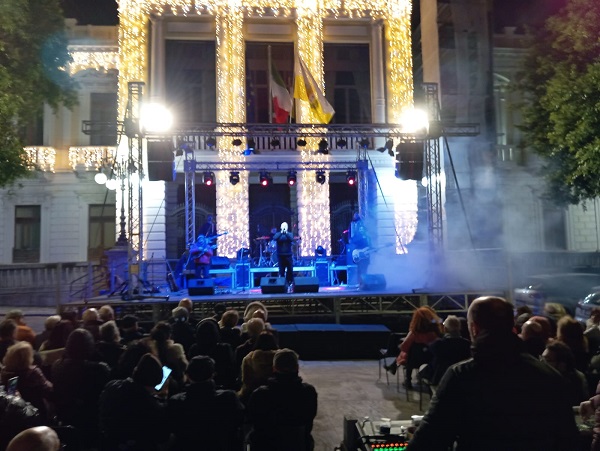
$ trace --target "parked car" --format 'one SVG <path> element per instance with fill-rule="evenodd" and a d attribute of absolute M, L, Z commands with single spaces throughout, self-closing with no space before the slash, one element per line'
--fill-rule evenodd
<path fill-rule="evenodd" d="M 575 313 L 575 319 L 583 323 L 585 323 L 590 317 L 591 312 L 595 309 L 600 307 L 600 290 L 590 293 L 578 302 Z M 596 287 L 598 290 L 600 287 Z"/>
<path fill-rule="evenodd" d="M 530 307 L 534 314 L 538 315 L 543 313 L 544 304 L 548 302 L 555 302 L 563 305 L 570 315 L 574 315 L 578 302 L 590 293 L 596 291 L 600 291 L 600 274 L 588 273 L 558 273 L 556 274 L 547 274 L 528 276 L 525 288 L 518 288 L 514 290 L 513 297 L 515 307 L 526 305 Z"/>

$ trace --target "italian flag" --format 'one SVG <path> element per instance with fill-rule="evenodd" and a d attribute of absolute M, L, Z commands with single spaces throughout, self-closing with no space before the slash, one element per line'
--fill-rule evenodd
<path fill-rule="evenodd" d="M 273 118 L 275 123 L 287 123 L 291 111 L 293 106 L 293 100 L 273 62 L 271 60 L 270 81 L 273 110 Z"/>

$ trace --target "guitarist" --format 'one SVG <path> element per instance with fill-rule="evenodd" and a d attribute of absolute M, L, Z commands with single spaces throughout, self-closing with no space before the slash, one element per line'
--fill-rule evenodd
<path fill-rule="evenodd" d="M 364 275 L 366 274 L 370 263 L 370 250 L 371 242 L 364 225 L 361 221 L 356 228 L 351 238 L 351 244 L 354 249 L 352 252 L 353 258 L 355 255 L 358 257 L 353 259 L 357 266 L 358 280 L 359 284 L 362 284 Z"/>
<path fill-rule="evenodd" d="M 210 240 L 213 238 L 216 238 L 216 232 L 217 230 L 216 225 L 213 221 L 213 215 L 207 215 L 206 222 L 202 225 L 200 229 L 199 234 Z M 216 255 L 216 244 L 213 248 L 213 254 Z M 209 244 L 215 244 L 214 242 Z"/>
<path fill-rule="evenodd" d="M 194 259 L 196 266 L 195 270 L 197 278 L 206 278 L 209 276 L 209 272 L 211 261 L 213 254 L 213 249 L 204 235 L 199 235 L 197 240 L 190 247 L 190 258 Z"/>

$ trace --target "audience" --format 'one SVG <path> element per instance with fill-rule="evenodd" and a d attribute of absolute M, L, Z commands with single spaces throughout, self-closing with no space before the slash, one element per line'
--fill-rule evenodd
<path fill-rule="evenodd" d="M 581 324 L 570 316 L 562 316 L 557 323 L 557 340 L 566 344 L 572 350 L 575 360 L 575 365 L 578 370 L 585 373 L 588 369 L 590 359 L 587 340 L 584 335 L 584 330 Z"/>
<path fill-rule="evenodd" d="M 117 326 L 115 320 L 109 320 L 101 325 L 99 329 L 99 340 L 97 340 L 95 345 L 96 357 L 98 361 L 105 362 L 111 369 L 114 372 L 121 357 L 126 348 L 126 347 L 120 344 L 121 337 Z"/>
<path fill-rule="evenodd" d="M 317 413 L 317 392 L 313 386 L 302 381 L 298 374 L 299 370 L 298 355 L 292 350 L 286 348 L 276 351 L 273 361 L 273 378 L 269 379 L 267 384 L 256 389 L 250 396 L 247 407 L 247 418 L 250 428 L 248 438 L 252 449 L 263 450 L 287 449 L 310 451 L 314 450 L 314 442 L 311 434 L 313 425 L 313 421 Z"/>
<path fill-rule="evenodd" d="M 473 358 L 450 367 L 443 377 L 426 413 L 408 446 L 407 451 L 450 450 L 455 442 L 458 449 L 481 450 L 571 450 L 578 439 L 578 433 L 564 378 L 556 371 L 524 351 L 522 342 L 514 332 L 513 306 L 503 298 L 488 296 L 475 299 L 468 309 L 468 322 L 473 344 Z"/>
<path fill-rule="evenodd" d="M 13 345 L 17 342 L 16 338 L 17 324 L 14 320 L 10 319 L 6 319 L 0 322 L 0 363 L 6 354 L 8 348 Z"/>
<path fill-rule="evenodd" d="M 546 347 L 548 340 L 541 324 L 535 321 L 529 320 L 524 323 L 521 329 L 520 337 L 523 341 L 526 351 L 536 358 L 540 358 Z"/>
<path fill-rule="evenodd" d="M 258 337 L 265 329 L 265 325 L 263 320 L 258 318 L 252 318 L 248 321 L 247 330 L 247 338 L 241 345 L 236 348 L 235 353 L 235 360 L 237 368 L 241 368 L 242 362 L 245 356 L 254 349 L 255 344 Z"/>
<path fill-rule="evenodd" d="M 42 418 L 48 419 L 48 405 L 51 400 L 53 389 L 52 383 L 47 380 L 42 371 L 38 366 L 34 365 L 34 352 L 30 343 L 26 341 L 21 341 L 9 347 L 5 356 L 2 362 L 3 366 L 0 372 L 0 381 L 4 386 L 8 386 L 8 381 L 14 377 L 18 377 L 17 384 L 17 389 L 21 397 L 38 409 Z"/>
<path fill-rule="evenodd" d="M 115 316 L 114 309 L 109 305 L 103 305 L 98 311 L 100 321 L 104 322 L 113 321 L 116 319 Z"/>
<path fill-rule="evenodd" d="M 259 310 L 263 313 L 260 319 L 262 319 L 265 324 L 265 328 L 268 328 L 267 324 L 268 313 L 267 308 L 264 304 L 259 301 L 253 301 L 248 304 L 245 309 L 243 317 L 243 322 L 241 326 L 242 338 L 245 341 L 248 337 L 244 335 L 249 331 L 247 330 L 249 321 L 253 318 L 255 318 L 254 313 Z"/>
<path fill-rule="evenodd" d="M 170 389 L 173 394 L 183 388 L 184 372 L 188 362 L 182 345 L 173 341 L 171 337 L 172 331 L 171 325 L 165 321 L 160 321 L 152 328 L 149 338 L 144 339 L 152 349 L 152 353 L 158 358 L 162 365 L 169 367 L 172 371 L 171 378 Z"/>
<path fill-rule="evenodd" d="M 184 307 L 179 306 L 172 310 L 171 315 L 172 333 L 173 341 L 182 345 L 186 354 L 188 353 L 190 348 L 195 343 L 195 331 L 189 322 L 189 311 Z"/>
<path fill-rule="evenodd" d="M 267 383 L 268 378 L 272 376 L 273 372 L 273 359 L 278 348 L 277 342 L 273 336 L 267 332 L 263 332 L 258 337 L 253 350 L 242 360 L 241 375 L 241 379 L 242 385 L 238 393 L 241 400 L 245 405 L 248 398 L 256 388 Z"/>
<path fill-rule="evenodd" d="M 59 451 L 61 448 L 61 443 L 57 434 L 54 430 L 47 426 L 39 426 L 37 427 L 29 428 L 21 432 L 12 439 L 5 451 Z"/>
<path fill-rule="evenodd" d="M 28 326 L 24 320 L 24 314 L 21 310 L 16 309 L 6 312 L 5 319 L 11 319 L 15 321 L 17 325 L 17 329 L 15 339 L 18 341 L 25 341 L 29 342 L 33 346 L 35 343 L 35 333 L 32 328 Z"/>
<path fill-rule="evenodd" d="M 241 343 L 241 330 L 238 326 L 239 319 L 239 315 L 238 311 L 234 309 L 230 309 L 225 312 L 219 322 L 221 341 L 230 345 L 234 351 Z"/>
<path fill-rule="evenodd" d="M 183 392 L 175 395 L 169 399 L 167 407 L 167 416 L 169 420 L 170 428 L 175 437 L 172 449 L 180 451 L 203 449 L 214 451 L 232 451 L 241 449 L 241 439 L 239 430 L 243 421 L 243 407 L 233 390 L 217 390 L 213 377 L 215 373 L 215 361 L 208 356 L 196 356 L 191 359 L 186 370 L 186 378 L 188 382 Z"/>
<path fill-rule="evenodd" d="M 126 315 L 120 320 L 121 340 L 121 344 L 126 346 L 135 341 L 142 339 L 146 336 L 143 330 L 139 328 L 138 322 L 138 318 L 133 315 Z"/>
<path fill-rule="evenodd" d="M 40 349 L 42 343 L 48 339 L 52 330 L 61 319 L 60 315 L 50 315 L 45 321 L 44 326 L 44 330 L 36 335 L 34 342 L 34 346 L 33 346 L 36 351 Z"/>
<path fill-rule="evenodd" d="M 570 400 L 571 406 L 575 406 L 589 398 L 589 393 L 588 384 L 585 375 L 576 368 L 574 355 L 570 348 L 565 343 L 555 340 L 547 345 L 542 355 L 543 360 L 548 364 L 554 368 L 564 377 L 567 382 L 567 390 Z"/>
<path fill-rule="evenodd" d="M 595 395 L 580 404 L 579 408 L 579 412 L 583 420 L 586 421 L 594 414 L 594 423 L 591 448 L 591 451 L 600 451 L 600 383 L 597 385 Z"/>
<path fill-rule="evenodd" d="M 82 317 L 81 327 L 89 331 L 93 337 L 96 342 L 99 338 L 99 326 L 103 323 L 100 319 L 99 314 L 97 309 L 93 308 L 88 308 L 83 312 Z"/>

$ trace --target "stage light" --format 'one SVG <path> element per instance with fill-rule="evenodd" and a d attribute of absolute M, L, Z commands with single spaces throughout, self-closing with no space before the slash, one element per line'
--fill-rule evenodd
<path fill-rule="evenodd" d="M 336 141 L 336 146 L 340 148 L 346 148 L 347 146 L 347 141 L 348 140 L 341 138 Z"/>
<path fill-rule="evenodd" d="M 206 139 L 206 144 L 208 147 L 208 148 L 212 150 L 216 145 L 216 139 L 213 137 L 208 137 L 210 138 Z"/>
<path fill-rule="evenodd" d="M 210 171 L 206 171 L 203 175 L 203 183 L 208 186 L 212 186 L 214 183 L 215 175 L 214 173 Z"/>
<path fill-rule="evenodd" d="M 229 180 L 232 185 L 236 185 L 240 180 L 239 172 L 235 171 L 231 171 L 230 174 Z"/>
<path fill-rule="evenodd" d="M 260 153 L 256 150 L 256 143 L 254 139 L 250 138 L 247 141 L 247 148 L 244 150 L 243 155 L 248 156 L 252 154 L 256 154 Z"/>
<path fill-rule="evenodd" d="M 273 181 L 271 176 L 270 173 L 269 173 L 265 171 L 261 171 L 260 174 L 259 181 L 262 186 L 267 186 L 271 184 L 272 184 Z"/>
<path fill-rule="evenodd" d="M 327 255 L 327 251 L 326 250 L 323 246 L 319 245 L 315 250 L 315 255 L 317 256 L 324 257 Z"/>
<path fill-rule="evenodd" d="M 150 133 L 163 133 L 171 129 L 174 121 L 172 113 L 162 104 L 154 103 L 150 103 L 141 105 L 140 116 L 140 128 L 142 132 L 146 134 Z"/>
<path fill-rule="evenodd" d="M 297 146 L 301 147 L 305 147 L 307 144 L 306 140 L 302 138 L 301 138 L 297 140 Z"/>
<path fill-rule="evenodd" d="M 361 147 L 365 149 L 369 147 L 370 143 L 368 138 L 362 138 L 359 143 Z"/>
<path fill-rule="evenodd" d="M 357 174 L 356 171 L 350 170 L 348 170 L 346 176 L 346 180 L 349 185 L 354 186 L 356 183 L 356 178 Z"/>
<path fill-rule="evenodd" d="M 240 146 L 242 144 L 242 140 L 238 138 L 234 138 L 236 139 L 233 139 L 231 143 L 232 143 L 233 146 Z"/>
<path fill-rule="evenodd" d="M 281 143 L 279 139 L 277 138 L 273 138 L 270 142 L 271 147 L 275 147 L 279 148 L 281 147 Z"/>
<path fill-rule="evenodd" d="M 95 174 L 94 179 L 96 183 L 102 185 L 107 183 L 108 178 L 104 171 L 104 168 L 101 168 L 98 173 Z"/>
<path fill-rule="evenodd" d="M 287 181 L 287 182 L 289 186 L 293 186 L 296 184 L 297 180 L 297 173 L 295 170 L 291 170 L 288 172 Z"/>
<path fill-rule="evenodd" d="M 317 170 L 319 171 L 316 171 L 316 182 L 319 184 L 323 185 L 326 181 L 325 171 L 321 170 Z"/>
<path fill-rule="evenodd" d="M 393 156 L 393 141 L 392 139 L 388 139 L 383 147 L 378 148 L 377 151 L 381 152 L 382 153 L 386 151 L 387 149 L 388 154 L 391 156 Z"/>
<path fill-rule="evenodd" d="M 327 154 L 330 152 L 328 151 L 329 145 L 327 140 L 323 138 L 320 141 L 318 144 L 318 152 L 322 154 Z"/>

